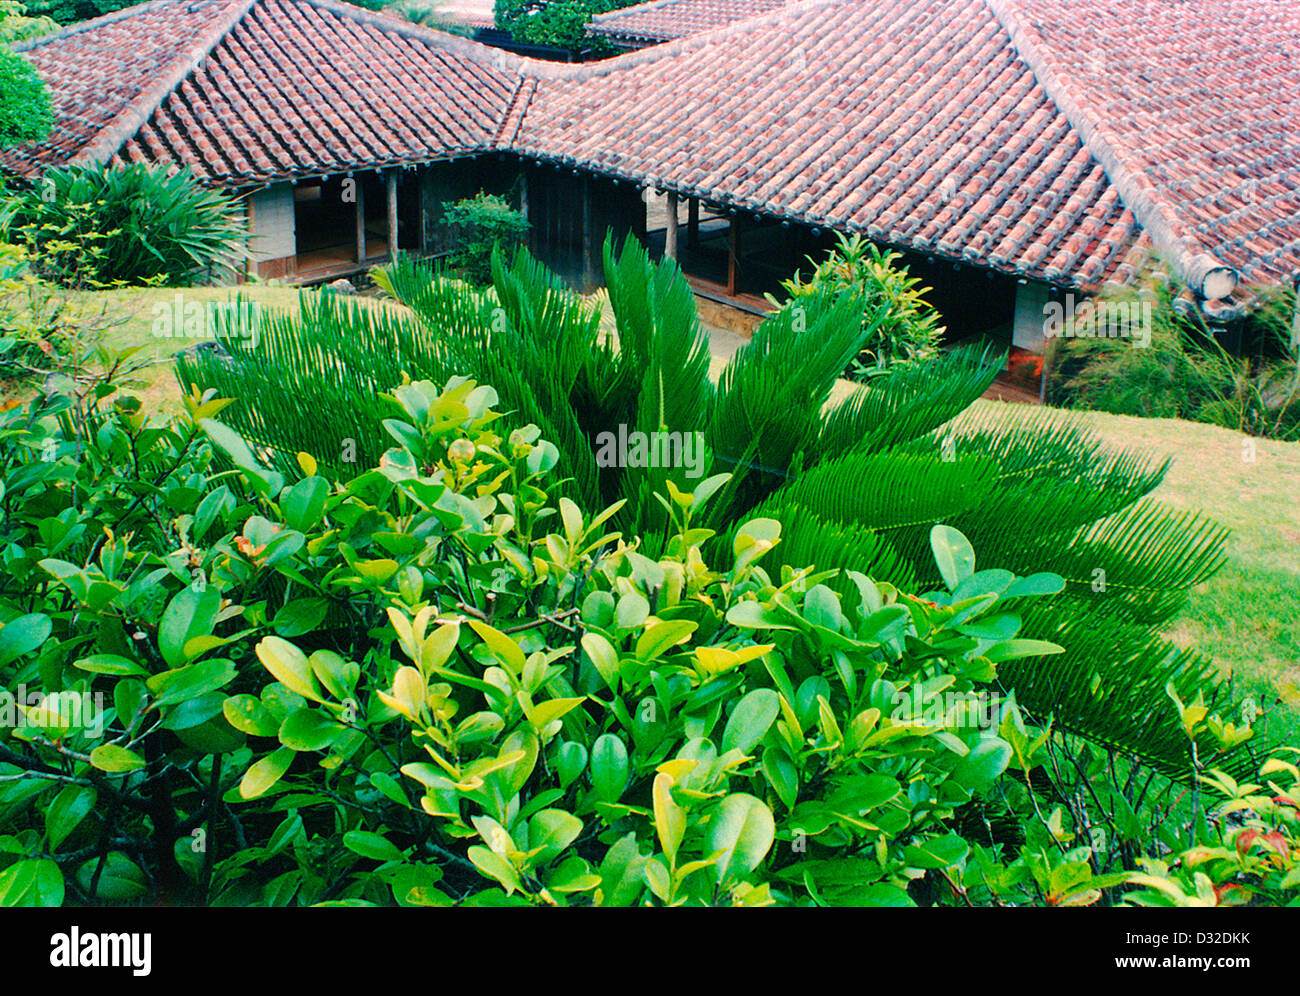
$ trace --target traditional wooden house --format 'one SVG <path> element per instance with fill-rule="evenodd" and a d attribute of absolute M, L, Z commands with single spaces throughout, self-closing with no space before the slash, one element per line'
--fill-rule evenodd
<path fill-rule="evenodd" d="M 4 152 L 0 166 L 29 178 L 61 162 L 145 161 L 188 166 L 204 182 L 239 194 L 247 205 L 256 271 L 264 276 L 315 281 L 387 258 L 395 249 L 434 252 L 442 203 L 483 189 L 508 194 L 527 212 L 536 253 L 582 287 L 600 281 L 599 249 L 607 233 L 634 233 L 681 262 L 699 292 L 747 307 L 836 232 L 856 233 L 906 253 L 955 335 L 995 332 L 1031 349 L 1042 343 L 1044 305 L 1052 297 L 1129 280 L 1152 251 L 1166 256 L 1211 314 L 1231 314 L 1243 283 L 1294 280 L 1300 271 L 1300 11 L 1288 0 L 885 0 L 803 0 L 597 63 L 566 65 L 532 60 L 330 0 L 153 0 L 20 47 L 50 86 L 57 125 L 48 141 Z"/>

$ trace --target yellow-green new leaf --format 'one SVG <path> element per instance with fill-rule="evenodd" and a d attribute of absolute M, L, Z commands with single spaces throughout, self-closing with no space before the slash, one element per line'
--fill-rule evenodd
<path fill-rule="evenodd" d="M 473 629 L 503 665 L 516 675 L 522 674 L 526 661 L 523 651 L 509 636 L 478 620 L 470 620 L 470 624 Z"/>
<path fill-rule="evenodd" d="M 144 767 L 146 763 L 145 759 L 133 751 L 117 745 L 105 744 L 95 748 L 89 755 L 92 766 L 100 770 L 111 773 L 121 773 L 137 770 Z"/>
<path fill-rule="evenodd" d="M 258 658 L 270 673 L 282 684 L 294 692 L 313 701 L 322 703 L 323 699 L 314 674 L 306 656 L 300 649 L 280 637 L 268 636 L 259 642 L 256 648 Z"/>
<path fill-rule="evenodd" d="M 421 669 L 427 674 L 438 668 L 442 668 L 455 650 L 459 637 L 459 626 L 453 622 L 441 626 L 425 640 L 419 661 Z"/>
<path fill-rule="evenodd" d="M 599 634 L 588 632 L 582 637 L 581 646 L 602 678 L 610 688 L 617 691 L 619 679 L 618 656 L 616 651 L 607 639 Z"/>
<path fill-rule="evenodd" d="M 655 660 L 672 647 L 683 642 L 697 629 L 697 623 L 686 620 L 673 620 L 656 623 L 648 627 L 638 639 L 635 650 L 635 655 L 638 661 L 647 662 Z"/>
<path fill-rule="evenodd" d="M 529 721 L 536 729 L 541 730 L 555 720 L 560 718 L 584 702 L 585 698 L 558 698 L 545 701 L 527 710 Z M 521 704 L 526 701 L 521 693 L 520 698 Z"/>
<path fill-rule="evenodd" d="M 497 881 L 504 887 L 508 896 L 522 887 L 516 870 L 497 854 L 485 847 L 479 845 L 475 845 L 468 848 L 467 854 L 470 860 L 484 875 Z"/>
<path fill-rule="evenodd" d="M 277 783 L 288 770 L 295 756 L 295 752 L 289 748 L 281 747 L 252 765 L 244 775 L 240 783 L 239 792 L 242 798 L 247 799 L 257 798 L 264 794 Z"/>
<path fill-rule="evenodd" d="M 676 865 L 676 854 L 684 837 L 687 823 L 685 810 L 674 801 L 671 792 L 674 780 L 670 774 L 660 772 L 653 783 L 652 795 L 655 824 L 660 843 L 672 866 Z"/>
<path fill-rule="evenodd" d="M 381 700 L 412 722 L 417 722 L 422 713 L 427 693 L 427 687 L 425 679 L 417 669 L 409 666 L 402 666 L 396 673 L 391 694 L 382 692 L 378 693 Z"/>

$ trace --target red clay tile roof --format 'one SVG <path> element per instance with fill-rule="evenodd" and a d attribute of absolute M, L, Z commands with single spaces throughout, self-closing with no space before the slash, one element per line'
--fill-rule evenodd
<path fill-rule="evenodd" d="M 1295 0 L 1016 0 L 990 0 L 1026 59 L 1147 229 L 1166 252 L 1191 257 L 1207 252 L 1251 279 L 1268 280 L 1300 273 L 1300 4 Z"/>
<path fill-rule="evenodd" d="M 18 149 L 12 161 L 22 172 L 52 162 L 113 157 L 114 161 L 159 161 L 188 165 L 203 181 L 231 186 L 259 184 L 283 178 L 422 162 L 479 151 L 492 144 L 500 121 L 522 79 L 518 71 L 503 72 L 489 48 L 484 57 L 468 58 L 440 43 L 447 37 L 344 5 L 276 0 L 157 0 L 31 46 L 25 53 L 50 86 L 57 124 L 50 142 Z"/>
<path fill-rule="evenodd" d="M 651 0 L 645 3 L 594 16 L 589 26 L 589 34 L 634 42 L 652 43 L 670 40 L 718 27 L 759 15 L 784 7 L 795 0 Z"/>
<path fill-rule="evenodd" d="M 592 168 L 630 179 L 652 178 L 655 183 L 726 204 L 830 227 L 864 232 L 873 239 L 1056 282 L 1092 285 L 1110 277 L 1134 245 L 1136 224 L 1103 173 L 1011 46 L 1010 38 L 982 0 L 877 0 L 809 3 L 603 63 L 540 88 L 513 148 L 524 154 Z"/>
<path fill-rule="evenodd" d="M 1300 158 L 1295 127 L 1300 29 L 1288 0 L 1202 0 L 1188 8 L 1204 20 L 1178 27 L 1170 0 L 812 0 L 604 62 L 573 66 L 530 60 L 328 0 L 154 0 L 23 47 L 52 89 L 57 125 L 49 142 L 0 153 L 0 166 L 31 176 L 48 164 L 110 156 L 188 164 L 207 182 L 240 189 L 279 179 L 500 151 L 669 188 L 727 206 L 865 234 L 881 241 L 1027 277 L 1088 288 L 1126 276 L 1144 246 L 1156 245 L 1183 266 L 1215 257 L 1250 278 L 1275 279 L 1300 273 Z"/>

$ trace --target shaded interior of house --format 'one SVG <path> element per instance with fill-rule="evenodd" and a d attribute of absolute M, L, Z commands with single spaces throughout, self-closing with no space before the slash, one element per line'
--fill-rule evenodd
<path fill-rule="evenodd" d="M 674 257 L 700 300 L 715 306 L 710 313 L 733 316 L 732 326 L 744 332 L 773 307 L 765 295 L 782 296 L 781 283 L 802 269 L 806 273 L 835 246 L 835 232 L 792 221 L 739 210 L 573 168 L 519 160 L 516 156 L 483 155 L 416 166 L 311 178 L 275 184 L 249 193 L 245 200 L 250 232 L 250 269 L 260 277 L 308 285 L 357 276 L 390 258 L 395 250 L 435 260 L 454 248 L 443 219 L 443 205 L 484 192 L 501 195 L 524 213 L 530 224 L 529 249 L 579 291 L 590 292 L 602 284 L 602 249 L 607 236 L 619 243 L 633 233 L 655 258 Z M 1042 307 L 1052 292 L 1044 285 L 944 259 L 903 251 L 901 262 L 931 290 L 927 296 L 942 316 L 947 344 L 981 340 L 1012 348 L 1013 359 L 993 394 L 1012 400 L 1039 400 L 1041 364 L 1032 361 L 1042 350 Z"/>

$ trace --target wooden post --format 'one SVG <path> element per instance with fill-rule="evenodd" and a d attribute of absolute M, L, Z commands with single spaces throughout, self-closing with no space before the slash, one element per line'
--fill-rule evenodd
<path fill-rule="evenodd" d="M 1292 325 L 1292 330 L 1291 345 L 1293 349 L 1300 348 L 1300 279 L 1297 279 L 1295 287 L 1295 297 L 1296 305 Z"/>
<path fill-rule="evenodd" d="M 364 186 L 362 177 L 354 175 L 355 187 L 356 231 L 356 262 L 360 264 L 365 262 L 366 256 L 366 230 Z"/>
<path fill-rule="evenodd" d="M 589 292 L 594 289 L 595 281 L 595 269 L 592 248 L 593 243 L 592 232 L 590 177 L 584 173 L 582 183 L 582 206 L 581 219 L 582 227 L 581 236 L 583 271 L 583 293 Z"/>
<path fill-rule="evenodd" d="M 428 255 L 431 232 L 428 214 L 428 204 L 429 168 L 425 166 L 418 169 L 417 176 L 417 201 L 419 225 L 418 238 L 418 251 L 421 256 Z"/>
<path fill-rule="evenodd" d="M 387 217 L 386 233 L 389 259 L 395 259 L 398 249 L 398 230 L 397 169 L 387 171 L 386 175 Z"/>
<path fill-rule="evenodd" d="M 688 198 L 688 228 L 687 245 L 692 248 L 698 247 L 699 241 L 699 200 L 695 197 Z"/>
<path fill-rule="evenodd" d="M 255 216 L 254 195 L 250 193 L 245 196 L 245 229 L 246 235 L 245 246 L 246 250 L 241 274 L 238 280 L 241 284 L 247 282 L 256 270 L 256 264 L 252 261 L 254 235 L 256 221 Z"/>
<path fill-rule="evenodd" d="M 739 256 L 741 250 L 739 224 L 739 219 L 736 215 L 729 218 L 728 239 L 728 259 L 727 292 L 728 296 L 735 297 L 738 291 L 739 283 Z"/>
<path fill-rule="evenodd" d="M 664 256 L 667 258 L 676 260 L 678 253 L 678 200 L 676 192 L 668 191 L 666 197 L 666 203 L 667 219 Z"/>
<path fill-rule="evenodd" d="M 524 237 L 525 246 L 532 252 L 534 244 L 532 234 L 532 219 L 530 215 L 527 170 L 526 166 L 521 165 L 520 174 L 520 182 L 519 209 L 525 220 L 529 225 Z"/>

